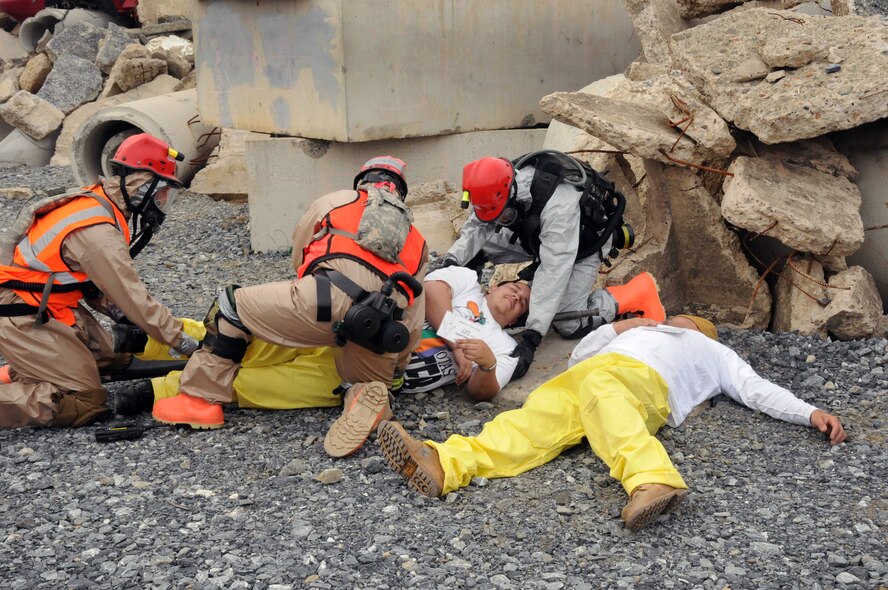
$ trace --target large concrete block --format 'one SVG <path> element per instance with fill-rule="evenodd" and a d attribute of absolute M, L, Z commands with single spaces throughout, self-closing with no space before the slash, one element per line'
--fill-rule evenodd
<path fill-rule="evenodd" d="M 620 0 L 577 2 L 573 0 L 364 0 L 356 3 L 343 0 L 192 0 L 200 113 L 209 123 L 223 127 L 339 141 L 363 141 L 525 127 L 548 120 L 537 105 L 541 97 L 555 91 L 574 91 L 594 80 L 622 71 L 641 51 L 629 18 Z"/>
<path fill-rule="evenodd" d="M 521 129 L 457 134 L 444 136 L 358 143 L 345 143 L 293 138 L 255 139 L 246 141 L 247 170 L 252 248 L 257 251 L 284 250 L 290 248 L 293 228 L 310 203 L 323 194 L 352 186 L 354 177 L 362 164 L 374 155 L 391 154 L 407 161 L 407 177 L 409 185 L 440 180 L 460 184 L 463 166 L 471 160 L 490 155 L 513 158 L 542 147 L 546 129 Z"/>

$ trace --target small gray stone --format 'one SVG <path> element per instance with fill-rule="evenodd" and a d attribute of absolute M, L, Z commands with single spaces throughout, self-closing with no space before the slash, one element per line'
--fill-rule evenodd
<path fill-rule="evenodd" d="M 342 479 L 342 471 L 337 468 L 330 468 L 324 470 L 315 476 L 314 480 L 326 485 L 337 483 Z"/>
<path fill-rule="evenodd" d="M 300 459 L 293 459 L 280 470 L 278 475 L 281 477 L 285 477 L 297 475 L 307 472 L 309 469 L 306 463 Z"/>
<path fill-rule="evenodd" d="M 848 572 L 841 572 L 836 577 L 836 581 L 840 583 L 846 584 L 850 584 L 859 582 L 860 580 L 858 577 Z"/>

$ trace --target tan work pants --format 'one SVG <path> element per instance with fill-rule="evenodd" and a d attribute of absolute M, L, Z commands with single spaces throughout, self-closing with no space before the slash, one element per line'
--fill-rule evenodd
<path fill-rule="evenodd" d="M 74 312 L 76 320 L 74 326 L 68 326 L 53 319 L 39 327 L 34 326 L 36 316 L 0 317 L 0 354 L 9 364 L 12 384 L 0 384 L 0 428 L 12 428 L 35 425 L 76 426 L 84 425 L 105 409 L 106 392 L 101 383 L 100 374 L 113 372 L 129 364 L 129 355 L 114 355 L 111 337 L 84 306 L 79 306 Z M 0 304 L 23 303 L 12 291 L 0 288 Z"/>
<path fill-rule="evenodd" d="M 331 290 L 331 322 L 318 322 L 316 285 L 314 276 L 306 276 L 295 281 L 284 281 L 237 289 L 235 293 L 238 315 L 245 326 L 253 333 L 251 337 L 222 319 L 218 323 L 219 333 L 249 341 L 254 336 L 268 343 L 291 348 L 306 348 L 336 345 L 332 325 L 343 318 L 354 301 L 334 286 Z M 180 391 L 215 403 L 228 403 L 233 400 L 232 385 L 240 367 L 239 363 L 218 356 L 201 348 L 190 359 L 180 379 Z M 390 385 L 398 355 L 393 353 L 380 355 L 349 341 L 344 347 L 336 347 L 336 368 L 342 379 L 350 383 L 380 381 Z M 369 271 L 361 269 L 366 275 L 360 280 L 350 277 L 367 289 L 366 281 L 376 281 L 376 290 L 383 283 Z"/>

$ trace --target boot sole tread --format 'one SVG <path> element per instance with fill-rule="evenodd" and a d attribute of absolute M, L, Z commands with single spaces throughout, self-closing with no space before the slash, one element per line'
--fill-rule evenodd
<path fill-rule="evenodd" d="M 644 508 L 634 519 L 626 522 L 626 527 L 633 531 L 636 531 L 653 523 L 662 514 L 672 510 L 681 504 L 687 495 L 687 490 L 682 491 L 659 498 Z"/>
<path fill-rule="evenodd" d="M 441 491 L 436 482 L 414 458 L 408 446 L 396 428 L 389 424 L 384 424 L 380 429 L 378 435 L 378 441 L 385 459 L 391 469 L 407 479 L 408 487 L 417 492 L 430 497 L 439 497 Z"/>
<path fill-rule="evenodd" d="M 325 451 L 330 455 L 336 457 L 345 457 L 358 451 L 381 420 L 382 415 L 388 402 L 388 390 L 385 388 L 384 395 L 375 400 L 372 396 L 361 395 L 353 408 L 338 418 L 330 428 L 325 436 L 324 445 Z"/>

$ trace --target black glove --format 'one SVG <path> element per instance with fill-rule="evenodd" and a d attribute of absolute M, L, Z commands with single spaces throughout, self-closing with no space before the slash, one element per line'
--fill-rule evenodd
<path fill-rule="evenodd" d="M 441 268 L 445 268 L 451 266 L 459 266 L 457 260 L 451 257 L 445 257 L 443 262 L 441 266 Z"/>
<path fill-rule="evenodd" d="M 119 323 L 111 325 L 113 345 L 113 351 L 116 353 L 131 353 L 138 354 L 143 353 L 148 341 L 148 336 L 144 331 L 137 327 L 129 324 Z"/>
<path fill-rule="evenodd" d="M 518 379 L 525 375 L 534 359 L 534 354 L 542 339 L 542 335 L 535 330 L 529 329 L 521 332 L 519 344 L 515 348 L 510 355 L 519 359 L 513 374 L 512 379 Z"/>

